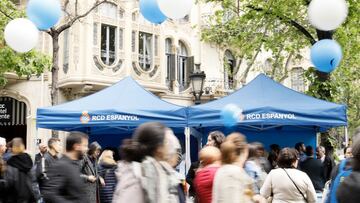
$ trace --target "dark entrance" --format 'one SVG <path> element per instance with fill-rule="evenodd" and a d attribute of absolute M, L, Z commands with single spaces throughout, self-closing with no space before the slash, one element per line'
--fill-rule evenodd
<path fill-rule="evenodd" d="M 16 137 L 18 137 L 22 138 L 26 146 L 26 136 L 27 132 L 26 119 L 26 115 L 27 109 L 26 104 L 15 99 L 10 97 L 0 97 L 0 137 L 2 137 L 6 138 L 7 142 L 11 140 Z"/>

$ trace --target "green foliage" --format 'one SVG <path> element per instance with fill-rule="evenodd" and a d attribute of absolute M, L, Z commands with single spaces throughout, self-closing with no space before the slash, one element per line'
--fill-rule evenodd
<path fill-rule="evenodd" d="M 273 62 L 273 70 L 265 73 L 278 80 L 286 76 L 284 69 L 288 55 L 292 54 L 297 58 L 305 57 L 300 55 L 304 50 L 309 49 L 314 42 L 318 39 L 316 30 L 309 23 L 307 19 L 307 8 L 310 0 L 236 0 L 204 0 L 205 2 L 213 4 L 217 9 L 202 28 L 202 39 L 207 42 L 215 44 L 222 48 L 230 48 L 239 56 L 250 59 L 254 56 L 260 47 L 264 50 L 268 51 L 272 54 Z M 360 56 L 360 28 L 358 24 L 360 21 L 360 0 L 348 0 L 349 8 L 349 14 L 347 20 L 341 27 L 334 31 L 333 38 L 340 43 L 343 49 L 343 59 L 339 67 L 331 74 L 330 79 L 324 82 L 318 80 L 313 67 L 304 73 L 310 84 L 308 94 L 312 96 L 334 102 L 343 103 L 348 106 L 348 117 L 350 133 L 355 127 L 360 125 L 360 70 L 359 66 Z"/>
<path fill-rule="evenodd" d="M 28 77 L 34 74 L 38 75 L 42 73 L 44 70 L 49 69 L 51 63 L 49 57 L 34 50 L 27 53 L 18 53 L 14 51 L 5 44 L 4 35 L 4 31 L 5 27 L 9 21 L 13 18 L 24 17 L 25 15 L 23 11 L 19 11 L 16 7 L 11 1 L 7 0 L 1 0 L 0 3 L 0 66 L 0 86 L 5 86 L 7 81 L 4 74 L 8 72 L 15 72 L 19 77 L 26 76 Z"/>

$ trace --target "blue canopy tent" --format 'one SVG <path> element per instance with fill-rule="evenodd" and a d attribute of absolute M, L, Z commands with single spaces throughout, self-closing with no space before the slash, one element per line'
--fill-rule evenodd
<path fill-rule="evenodd" d="M 294 147 L 295 143 L 302 141 L 307 145 L 316 146 L 316 133 L 332 127 L 343 126 L 347 125 L 346 110 L 345 106 L 317 99 L 295 91 L 284 86 L 276 82 L 263 74 L 260 74 L 246 86 L 236 91 L 230 95 L 208 103 L 188 108 L 188 124 L 198 136 L 205 135 L 214 130 L 220 130 L 226 133 L 237 131 L 244 133 L 249 141 L 260 141 L 267 147 L 271 144 L 276 143 L 283 147 L 287 146 Z M 236 126 L 230 129 L 225 128 L 222 123 L 221 116 L 221 110 L 228 104 L 234 104 L 243 110 L 243 114 L 239 120 Z"/>
<path fill-rule="evenodd" d="M 186 108 L 172 104 L 162 100 L 146 90 L 130 77 L 128 77 L 113 85 L 103 90 L 83 98 L 59 105 L 43 108 L 38 108 L 37 113 L 37 127 L 65 131 L 80 131 L 88 133 L 92 140 L 96 140 L 105 145 L 119 146 L 119 140 L 125 137 L 130 137 L 133 130 L 139 125 L 145 122 L 154 121 L 160 122 L 169 127 L 173 128 L 175 132 L 183 133 L 186 126 Z"/>

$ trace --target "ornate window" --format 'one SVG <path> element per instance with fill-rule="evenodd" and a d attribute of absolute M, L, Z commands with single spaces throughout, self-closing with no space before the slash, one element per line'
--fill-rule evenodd
<path fill-rule="evenodd" d="M 291 85 L 292 89 L 297 90 L 295 91 L 304 92 L 305 90 L 305 86 L 304 75 L 304 69 L 300 67 L 296 67 L 292 69 L 291 74 Z"/>
<path fill-rule="evenodd" d="M 166 65 L 166 82 L 167 86 L 171 88 L 171 82 L 175 80 L 175 54 L 173 54 L 172 49 L 173 43 L 171 39 L 169 38 L 168 37 L 165 41 L 165 47 Z"/>
<path fill-rule="evenodd" d="M 228 50 L 225 51 L 224 64 L 224 85 L 225 89 L 233 89 L 234 87 L 234 76 L 233 78 L 235 71 L 234 73 L 235 67 L 235 62 L 236 62 L 235 58 L 232 53 Z"/>
<path fill-rule="evenodd" d="M 189 79 L 188 77 L 190 73 L 189 72 L 188 67 L 189 69 L 188 58 L 188 51 L 184 43 L 180 41 L 179 42 L 179 46 L 177 56 L 178 61 L 177 72 L 177 78 L 180 88 L 181 91 L 186 89 L 188 87 Z"/>
<path fill-rule="evenodd" d="M 99 6 L 95 15 L 93 26 L 93 44 L 96 49 L 96 53 L 93 57 L 95 64 L 100 70 L 104 70 L 105 66 L 112 66 L 113 71 L 115 72 L 120 69 L 122 63 L 123 57 L 122 53 L 123 49 L 124 22 L 120 21 L 124 16 L 124 10 L 117 5 L 113 3 L 105 2 Z"/>
<path fill-rule="evenodd" d="M 116 27 L 104 24 L 102 24 L 101 27 L 101 59 L 103 63 L 107 65 L 111 65 L 115 62 L 116 56 L 116 48 L 115 50 L 116 44 Z"/>
<path fill-rule="evenodd" d="M 146 71 L 150 70 L 151 67 L 153 62 L 153 34 L 151 34 L 143 32 L 139 32 L 139 56 L 139 65 L 142 69 Z"/>

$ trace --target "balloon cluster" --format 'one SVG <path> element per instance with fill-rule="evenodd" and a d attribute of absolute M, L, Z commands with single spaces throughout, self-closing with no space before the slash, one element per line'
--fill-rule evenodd
<path fill-rule="evenodd" d="M 345 21 L 348 14 L 348 7 L 345 0 L 312 0 L 308 8 L 308 17 L 310 22 L 313 26 L 319 30 L 326 31 L 331 31 L 337 28 Z M 341 47 L 335 40 L 325 39 L 319 41 L 312 46 L 311 51 L 311 61 L 319 71 L 329 73 L 335 69 L 339 64 L 342 58 L 342 52 Z"/>
<path fill-rule="evenodd" d="M 160 24 L 166 20 L 167 18 L 174 19 L 179 19 L 183 18 L 190 13 L 191 9 L 193 5 L 193 0 L 140 0 L 140 11 L 144 18 L 151 22 L 155 24 Z"/>
<path fill-rule="evenodd" d="M 18 52 L 22 53 L 27 52 L 34 48 L 38 42 L 39 34 L 39 30 L 47 30 L 54 26 L 59 20 L 61 16 L 61 5 L 59 0 L 30 0 L 27 5 L 26 13 L 28 18 L 19 18 L 11 20 L 5 27 L 4 36 L 6 42 L 9 47 Z"/>

